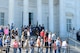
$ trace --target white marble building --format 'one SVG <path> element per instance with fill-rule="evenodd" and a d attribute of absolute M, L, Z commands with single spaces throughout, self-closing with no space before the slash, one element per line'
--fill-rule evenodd
<path fill-rule="evenodd" d="M 70 28 L 75 28 L 77 31 L 80 27 L 80 22 L 79 24 L 80 18 L 80 0 L 66 0 L 68 1 L 64 0 L 0 0 L 0 25 L 7 25 L 9 22 L 9 24 L 14 23 L 15 27 L 19 27 L 19 29 L 22 25 L 26 25 L 30 24 L 32 25 L 36 24 L 35 25 L 38 23 L 39 24 L 44 24 L 45 28 L 54 33 L 56 33 L 60 35 L 62 37 L 68 37 L 67 35 Z"/>

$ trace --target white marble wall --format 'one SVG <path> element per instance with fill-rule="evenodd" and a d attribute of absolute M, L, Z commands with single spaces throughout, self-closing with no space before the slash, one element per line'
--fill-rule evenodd
<path fill-rule="evenodd" d="M 5 2 L 5 0 L 0 0 L 0 12 L 1 12 L 5 13 L 4 22 L 5 20 L 4 25 L 7 25 L 8 23 L 8 18 L 7 20 L 8 16 L 8 1 Z"/>
<path fill-rule="evenodd" d="M 72 19 L 72 27 L 76 27 L 75 28 L 77 31 L 80 27 L 80 22 L 79 24 L 80 20 L 80 0 L 66 0 L 68 1 L 64 0 L 54 0 L 54 29 L 55 27 L 54 32 L 58 33 L 59 31 L 60 36 L 63 37 L 69 37 L 67 35 L 66 20 L 67 18 Z M 15 27 L 19 27 L 19 29 L 21 25 L 22 27 L 22 19 L 23 5 L 23 0 L 16 0 L 15 3 L 16 7 L 15 5 L 15 12 L 14 16 L 15 20 L 14 19 L 15 25 Z M 49 5 L 48 0 L 42 0 L 42 19 L 43 21 L 42 22 L 44 25 L 46 29 L 49 29 L 49 7 L 48 9 Z M 36 26 L 37 22 L 37 0 L 29 0 L 29 12 L 33 13 L 33 24 L 35 24 Z M 8 20 L 9 16 L 8 17 L 9 12 L 8 8 L 9 10 L 9 0 L 8 1 L 2 0 L 0 0 L 0 12 L 5 12 L 5 20 L 4 24 L 7 25 L 8 23 L 7 24 Z M 66 13 L 70 13 L 74 15 L 72 16 L 66 16 Z M 24 21 L 26 21 L 25 19 Z"/>
<path fill-rule="evenodd" d="M 79 0 L 70 0 L 64 1 L 66 0 L 60 0 L 60 35 L 63 37 L 68 37 L 67 32 L 66 28 L 67 30 L 66 26 L 67 28 L 66 23 L 66 19 L 69 18 L 67 19 L 72 19 L 72 29 L 74 26 L 77 31 L 80 27 L 80 23 L 79 22 L 80 18 L 79 14 L 80 12 L 79 8 L 80 10 L 79 6 L 80 2 L 79 4 Z M 66 15 L 66 13 L 68 14 L 70 15 Z"/>
<path fill-rule="evenodd" d="M 64 6 L 64 1 L 63 0 L 59 0 L 61 1 L 58 3 L 60 3 L 59 6 L 60 7 L 59 10 L 60 15 L 59 13 L 60 19 L 60 23 L 59 21 L 60 27 L 60 31 L 59 32 L 61 37 L 65 36 L 66 38 L 66 26 L 65 22 L 66 24 L 65 14 L 64 9 L 65 11 Z"/>

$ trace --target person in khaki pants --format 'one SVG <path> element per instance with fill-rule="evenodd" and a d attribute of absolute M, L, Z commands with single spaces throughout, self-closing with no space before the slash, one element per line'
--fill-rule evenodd
<path fill-rule="evenodd" d="M 29 45 L 28 41 L 29 41 L 27 38 L 24 44 L 24 48 L 26 49 L 26 53 L 28 53 Z"/>
<path fill-rule="evenodd" d="M 0 53 L 2 53 L 2 47 L 0 47 Z"/>
<path fill-rule="evenodd" d="M 41 36 L 39 36 L 36 43 L 37 45 L 37 53 L 40 53 L 40 50 L 41 43 L 40 39 L 41 41 L 40 37 Z"/>

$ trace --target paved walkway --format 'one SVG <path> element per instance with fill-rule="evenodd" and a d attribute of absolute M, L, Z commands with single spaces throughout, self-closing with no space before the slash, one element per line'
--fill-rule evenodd
<path fill-rule="evenodd" d="M 80 48 L 75 47 L 70 45 L 70 47 L 68 51 L 70 52 L 68 53 L 80 53 Z"/>
<path fill-rule="evenodd" d="M 76 47 L 72 46 L 70 46 L 68 50 L 68 53 L 80 53 L 80 49 Z M 13 53 L 13 49 L 11 47 L 10 49 L 10 53 Z M 26 53 L 26 50 L 24 49 L 22 49 L 22 53 Z M 37 53 L 37 48 L 33 49 L 35 50 L 34 53 Z M 45 49 L 44 47 L 43 52 L 45 53 Z M 30 53 L 30 49 L 28 50 L 29 52 Z M 4 53 L 5 53 L 5 51 L 1 52 Z M 17 52 L 18 53 L 19 53 L 18 49 Z M 53 51 L 53 53 L 54 53 L 54 52 Z"/>
<path fill-rule="evenodd" d="M 68 53 L 80 53 L 80 49 L 76 47 L 70 45 L 68 49 Z M 22 53 L 26 53 L 26 50 L 24 49 L 22 49 Z M 14 49 L 10 48 L 10 53 L 13 53 L 13 50 Z M 35 52 L 34 50 L 34 53 L 37 53 L 37 48 L 34 48 Z M 44 52 L 46 51 L 44 47 L 43 52 L 46 53 Z M 19 53 L 19 51 L 17 49 L 17 53 Z M 2 53 L 5 53 L 5 51 L 2 51 Z M 28 50 L 29 52 L 30 53 L 30 49 Z M 34 39 L 36 38 L 34 37 L 33 37 Z M 13 40 L 12 41 L 13 43 Z M 54 52 L 53 51 L 53 53 L 54 53 Z"/>

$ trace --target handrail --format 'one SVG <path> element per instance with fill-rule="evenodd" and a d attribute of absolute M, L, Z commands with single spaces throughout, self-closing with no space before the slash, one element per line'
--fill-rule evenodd
<path fill-rule="evenodd" d="M 80 45 L 80 41 L 79 43 L 78 41 L 71 38 L 68 38 L 68 39 L 73 41 L 74 42 Z"/>
<path fill-rule="evenodd" d="M 41 46 L 39 47 L 46 48 L 51 48 L 49 47 L 54 48 L 53 46 Z M 28 46 L 27 48 L 30 48 L 34 47 L 34 48 L 39 46 Z M 7 46 L 6 47 L 4 46 L 5 47 L 0 47 L 1 48 L 6 48 Z M 8 48 L 15 48 L 13 47 L 9 46 L 11 47 Z M 24 48 L 26 47 L 20 47 L 20 48 Z M 19 47 L 18 47 L 18 48 L 19 48 Z"/>

